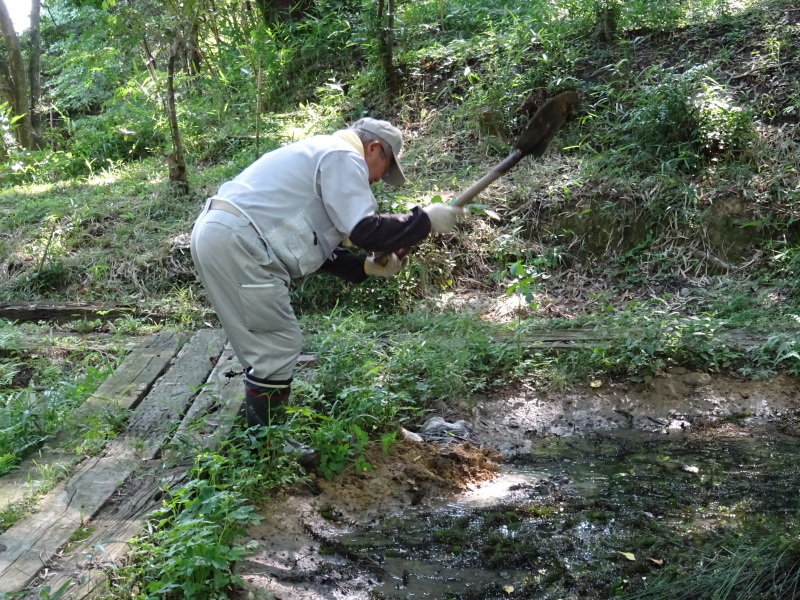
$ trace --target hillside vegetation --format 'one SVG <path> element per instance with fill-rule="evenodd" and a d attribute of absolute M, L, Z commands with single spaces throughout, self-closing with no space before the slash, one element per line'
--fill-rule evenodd
<path fill-rule="evenodd" d="M 59 328 L 82 333 L 140 334 L 164 326 L 191 328 L 216 324 L 191 265 L 187 236 L 205 198 L 262 152 L 308 134 L 332 131 L 365 114 L 390 119 L 405 131 L 408 184 L 399 191 L 376 186 L 381 211 L 404 211 L 412 204 L 452 198 L 506 156 L 530 116 L 545 100 L 563 90 L 577 90 L 582 100 L 542 158 L 526 160 L 478 197 L 471 216 L 454 235 L 431 238 L 415 250 L 410 267 L 396 279 L 353 286 L 325 276 L 310 277 L 294 286 L 296 305 L 307 325 L 309 351 L 325 346 L 331 320 L 343 319 L 360 331 L 357 343 L 368 349 L 390 324 L 421 347 L 429 335 L 461 337 L 462 327 L 490 331 L 580 327 L 610 331 L 616 342 L 563 355 L 514 347 L 515 360 L 501 360 L 468 389 L 529 378 L 544 386 L 562 386 L 602 375 L 644 377 L 670 364 L 733 372 L 748 377 L 800 370 L 796 339 L 799 181 L 797 134 L 800 105 L 800 12 L 790 1 L 740 2 L 717 0 L 630 2 L 571 0 L 556 3 L 423 1 L 397 4 L 387 42 L 387 15 L 379 24 L 373 3 L 320 1 L 303 5 L 301 13 L 260 13 L 254 5 L 225 2 L 176 5 L 60 1 L 49 3 L 41 25 L 44 123 L 42 149 L 23 150 L 10 134 L 19 122 L 8 112 L 5 122 L 8 155 L 0 171 L 0 297 L 5 302 L 50 300 L 108 302 L 131 308 L 126 319 L 83 319 Z M 9 324 L 4 381 L 15 391 L 48 379 L 26 361 L 20 340 L 33 325 Z M 178 128 L 186 157 L 189 193 L 176 194 L 164 157 L 176 153 L 165 106 L 170 55 L 179 66 L 172 74 Z M 733 327 L 763 332 L 766 342 L 745 352 L 717 335 Z M 418 408 L 449 398 L 445 390 L 418 398 Z M 96 366 L 98 358 L 86 349 L 77 355 Z M 383 366 L 403 355 L 387 351 Z M 347 382 L 336 379 L 328 394 Z M 473 307 L 450 315 L 453 306 Z"/>
<path fill-rule="evenodd" d="M 413 204 L 452 199 L 505 157 L 530 118 L 547 99 L 567 89 L 579 92 L 580 102 L 541 159 L 526 159 L 477 198 L 471 215 L 452 235 L 432 237 L 413 251 L 411 265 L 395 279 L 354 286 L 323 275 L 296 282 L 292 293 L 317 370 L 298 374 L 294 387 L 295 412 L 282 434 L 319 449 L 328 478 L 354 465 L 363 467 L 366 443 L 392 444 L 398 425 L 417 425 L 430 410 L 459 411 L 482 395 L 513 387 L 557 390 L 620 378 L 644 385 L 670 365 L 752 379 L 800 372 L 800 302 L 800 9 L 790 0 L 414 0 L 306 0 L 281 11 L 282 2 L 48 0 L 41 18 L 41 145 L 25 149 L 15 135 L 22 122 L 6 102 L 0 106 L 5 149 L 0 166 L 0 303 L 80 301 L 124 306 L 129 316 L 115 319 L 101 313 L 67 322 L 0 322 L 0 476 L 45 443 L 116 366 L 130 339 L 167 327 L 191 330 L 218 325 L 192 267 L 187 243 L 193 222 L 208 196 L 262 153 L 307 135 L 334 131 L 365 115 L 391 120 L 405 132 L 405 188 L 374 187 L 382 212 L 400 212 Z M 239 507 L 305 479 L 295 464 L 266 450 L 255 437 L 238 434 L 220 454 L 200 455 L 190 476 L 204 495 L 225 491 Z M 199 494 L 190 484 L 164 511 L 152 546 L 142 545 L 123 592 L 151 579 L 180 590 L 187 574 L 162 562 L 182 533 L 170 527 Z M 68 452 L 96 455 L 125 423 L 111 417 L 75 425 Z M 526 334 L 539 329 L 586 329 L 599 335 L 569 353 L 526 344 Z M 220 539 L 230 545 L 239 528 L 219 506 Z M 0 529 L 5 529 L 30 507 L 31 500 L 0 511 Z M 743 329 L 761 336 L 745 350 L 724 334 Z M 30 30 L 20 37 L 25 60 L 37 54 Z M 174 178 L 183 153 L 187 187 L 177 186 Z M 48 473 L 35 491 L 50 487 L 64 474 Z M 205 581 L 197 598 L 223 593 Z M 159 588 L 135 597 L 169 597 Z"/>

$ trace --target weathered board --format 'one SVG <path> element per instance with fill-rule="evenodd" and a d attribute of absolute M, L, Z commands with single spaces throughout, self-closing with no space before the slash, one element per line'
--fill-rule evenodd
<path fill-rule="evenodd" d="M 72 600 L 83 600 L 107 589 L 107 571 L 117 566 L 128 552 L 128 540 L 140 534 L 148 514 L 159 505 L 162 488 L 180 485 L 187 469 L 183 466 L 159 475 L 157 470 L 143 477 L 131 478 L 119 492 L 122 502 L 112 502 L 103 507 L 89 524 L 91 533 L 87 538 L 55 559 L 41 585 L 47 585 L 54 591 L 70 581 L 66 597 Z M 175 449 L 171 457 L 176 458 L 181 450 L 188 449 L 180 455 L 184 458 L 193 456 L 192 450 L 199 448 L 214 449 L 226 438 L 240 409 L 243 399 L 241 377 L 232 377 L 227 374 L 241 372 L 241 368 L 229 345 L 218 361 L 208 380 L 186 414 L 170 444 Z"/>
<path fill-rule="evenodd" d="M 133 308 L 111 304 L 92 304 L 81 302 L 36 302 L 32 303 L 17 303 L 0 305 L 0 319 L 21 322 L 39 321 L 58 322 L 66 322 L 83 318 L 100 319 L 107 321 L 127 315 L 139 316 L 134 313 Z"/>
<path fill-rule="evenodd" d="M 607 344 L 612 341 L 622 339 L 626 336 L 642 335 L 647 332 L 643 329 L 623 329 L 617 330 L 585 329 L 545 330 L 532 330 L 519 333 L 512 332 L 492 334 L 491 340 L 496 342 L 511 343 L 518 343 L 527 347 L 540 347 L 544 349 L 566 350 L 584 348 L 588 346 Z M 716 336 L 725 341 L 740 348 L 745 349 L 765 343 L 773 333 L 755 333 L 743 330 L 716 331 Z M 784 332 L 773 332 L 791 335 L 800 335 L 800 331 L 786 331 Z"/>
<path fill-rule="evenodd" d="M 38 335 L 32 334 L 21 334 L 0 343 L 0 358 L 15 358 L 25 354 L 38 353 L 50 356 L 54 354 L 71 352 L 76 349 L 91 351 L 106 351 L 112 346 L 120 350 L 129 351 L 147 341 L 148 336 L 126 336 L 124 341 L 110 333 L 91 333 L 87 334 L 71 333 L 51 333 Z"/>
<path fill-rule="evenodd" d="M 120 365 L 74 413 L 69 420 L 70 424 L 80 424 L 106 410 L 129 410 L 137 405 L 151 388 L 155 380 L 163 374 L 188 336 L 174 331 L 164 331 L 154 335 L 136 347 L 125 357 Z M 38 475 L 43 468 L 72 469 L 82 457 L 58 448 L 70 437 L 69 425 L 65 429 L 53 436 L 40 451 L 20 463 L 14 470 L 0 479 L 0 509 L 22 500 L 30 493 L 34 493 Z"/>
<path fill-rule="evenodd" d="M 241 377 L 235 376 L 241 373 L 242 368 L 235 356 L 232 347 L 227 345 L 207 383 L 190 407 L 172 439 L 170 446 L 179 450 L 185 447 L 210 449 L 218 447 L 219 443 L 227 437 L 240 410 L 243 400 L 243 386 Z"/>
<path fill-rule="evenodd" d="M 141 534 L 147 515 L 158 507 L 163 488 L 178 487 L 185 479 L 187 469 L 184 465 L 156 475 L 152 472 L 136 478 L 129 478 L 128 483 L 117 491 L 121 500 L 107 504 L 90 522 L 91 534 L 75 546 L 57 555 L 46 571 L 42 571 L 40 582 L 31 591 L 30 598 L 39 598 L 39 590 L 46 585 L 53 592 L 69 582 L 64 598 L 71 600 L 84 600 L 108 590 L 108 572 L 118 566 L 129 551 L 129 540 Z"/>
<path fill-rule="evenodd" d="M 181 350 L 170 368 L 154 385 L 132 414 L 126 432 L 111 442 L 102 456 L 89 459 L 80 464 L 72 476 L 48 493 L 40 504 L 39 511 L 20 520 L 0 536 L 0 592 L 14 592 L 27 587 L 43 567 L 49 565 L 59 548 L 63 546 L 87 519 L 92 518 L 133 471 L 147 460 L 153 458 L 178 424 L 183 413 L 214 366 L 224 347 L 224 334 L 218 330 L 201 330 Z"/>

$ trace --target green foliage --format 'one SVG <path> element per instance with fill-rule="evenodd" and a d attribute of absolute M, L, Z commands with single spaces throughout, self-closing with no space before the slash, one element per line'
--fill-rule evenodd
<path fill-rule="evenodd" d="M 531 264 L 526 264 L 520 261 L 508 264 L 506 268 L 495 276 L 498 280 L 509 281 L 506 290 L 506 295 L 519 294 L 524 297 L 529 306 L 536 308 L 533 293 L 540 288 L 539 282 L 548 276 L 539 269 L 547 262 L 542 258 L 538 258 Z"/>
<path fill-rule="evenodd" d="M 91 115 L 78 118 L 71 123 L 72 136 L 70 140 L 70 150 L 83 164 L 76 164 L 66 173 L 73 176 L 91 175 L 95 172 L 114 167 L 119 161 L 131 161 L 145 157 L 163 146 L 165 137 L 162 124 L 154 120 L 151 111 L 137 103 L 120 104 L 99 115 Z"/>
<path fill-rule="evenodd" d="M 8 593 L 0 593 L 0 600 L 18 600 L 24 597 L 29 598 L 34 598 L 38 600 L 58 600 L 63 597 L 67 590 L 72 584 L 72 580 L 67 580 L 57 590 L 52 590 L 51 586 L 46 585 L 39 588 L 38 593 L 34 596 L 30 595 L 27 591 Z"/>
<path fill-rule="evenodd" d="M 628 167 L 664 173 L 682 172 L 693 173 L 709 161 L 715 162 L 733 157 L 745 150 L 753 139 L 752 110 L 735 99 L 728 90 L 709 76 L 714 68 L 713 64 L 701 64 L 687 69 L 651 67 L 642 73 L 634 87 L 618 89 L 609 87 L 596 99 L 605 106 L 615 103 L 629 104 L 625 110 L 624 120 L 610 124 L 604 150 L 598 161 L 607 169 Z M 628 67 L 623 63 L 617 66 L 620 76 Z"/>
<path fill-rule="evenodd" d="M 0 474 L 7 472 L 18 462 L 64 425 L 71 411 L 93 393 L 110 371 L 110 364 L 95 365 L 96 356 L 89 355 L 76 365 L 74 374 L 52 365 L 37 365 L 35 361 L 26 361 L 25 368 L 35 371 L 30 375 L 35 383 L 22 388 L 15 387 L 14 380 L 23 365 L 20 361 L 0 361 L 0 449 L 0 456 L 4 457 L 0 465 Z"/>
<path fill-rule="evenodd" d="M 778 372 L 784 372 L 794 376 L 800 374 L 800 339 L 796 333 L 777 333 L 769 336 L 766 342 L 749 350 L 750 359 L 751 363 L 739 369 L 740 373 L 747 376 L 757 376 L 761 377 Z"/>
<path fill-rule="evenodd" d="M 358 472 L 372 468 L 364 452 L 370 439 L 379 435 L 384 454 L 396 438 L 396 427 L 420 417 L 436 401 L 466 402 L 476 392 L 489 390 L 502 384 L 520 362 L 523 351 L 518 346 L 492 342 L 488 334 L 495 329 L 489 325 L 481 325 L 468 315 L 412 313 L 394 318 L 376 315 L 338 314 L 305 323 L 309 348 L 318 358 L 319 364 L 314 370 L 296 373 L 292 388 L 291 407 L 287 426 L 273 430 L 272 435 L 285 435 L 314 448 L 320 456 L 320 470 L 326 477 L 332 477 L 350 465 Z"/>
<path fill-rule="evenodd" d="M 623 310 L 607 306 L 605 312 L 596 315 L 594 332 L 602 341 L 578 348 L 568 353 L 549 356 L 539 353 L 521 363 L 522 372 L 556 386 L 564 386 L 598 377 L 620 377 L 641 380 L 671 366 L 685 366 L 699 371 L 734 372 L 749 378 L 762 378 L 777 373 L 800 374 L 800 341 L 795 331 L 771 333 L 761 342 L 742 347 L 733 334 L 730 322 L 717 313 L 684 314 L 677 310 L 670 310 L 663 299 L 640 303 L 629 303 Z M 752 323 L 732 311 L 725 315 L 739 323 Z M 528 324 L 522 322 L 519 335 L 523 336 Z"/>
<path fill-rule="evenodd" d="M 124 72 L 133 66 L 130 61 L 135 60 L 135 48 L 124 44 L 108 44 L 109 36 L 117 33 L 116 28 L 106 12 L 83 2 L 56 1 L 47 6 L 47 11 L 51 18 L 43 18 L 41 28 L 44 70 L 47 74 L 46 83 L 54 119 L 59 120 L 66 116 L 70 117 L 97 111 L 104 104 L 113 100 L 115 90 L 124 76 Z"/>
<path fill-rule="evenodd" d="M 105 448 L 108 442 L 124 429 L 124 425 L 128 415 L 117 407 L 112 406 L 78 423 L 73 436 L 74 451 L 78 454 L 84 456 L 96 456 Z"/>
<path fill-rule="evenodd" d="M 714 161 L 737 152 L 743 151 L 754 138 L 754 134 L 752 124 L 754 115 L 752 109 L 736 104 L 724 87 L 710 79 L 705 81 L 695 98 L 694 105 L 696 111 L 699 135 L 704 153 Z"/>
<path fill-rule="evenodd" d="M 279 427 L 265 427 L 238 431 L 215 452 L 201 452 L 196 457 L 186 483 L 174 489 L 165 489 L 166 496 L 160 508 L 150 514 L 146 531 L 133 541 L 132 564 L 123 569 L 119 592 L 141 599 L 171 598 L 225 598 L 230 590 L 242 582 L 234 570 L 236 564 L 256 548 L 257 542 L 241 543 L 247 526 L 260 522 L 261 517 L 255 514 L 252 503 L 262 501 L 270 490 L 292 486 L 304 481 L 305 477 L 299 474 L 297 465 L 280 450 L 284 430 Z"/>
<path fill-rule="evenodd" d="M 232 490 L 221 488 L 204 479 L 193 478 L 189 483 L 171 492 L 168 500 L 164 501 L 161 508 L 151 513 L 147 534 L 132 541 L 135 548 L 132 556 L 141 559 L 145 557 L 146 563 L 134 571 L 147 585 L 137 598 L 224 598 L 226 591 L 233 585 L 241 585 L 242 581 L 233 571 L 233 565 L 243 559 L 254 546 L 239 544 L 236 540 L 244 534 L 246 526 L 259 522 L 261 518 L 253 513 L 253 506 L 245 504 L 243 497 Z"/>
<path fill-rule="evenodd" d="M 364 414 L 379 427 L 390 422 L 405 410 L 423 407 L 436 400 L 464 397 L 497 384 L 519 358 L 516 349 L 493 343 L 490 338 L 493 326 L 478 322 L 468 314 L 433 314 L 418 312 L 393 317 L 374 314 L 345 314 L 341 312 L 309 323 L 306 328 L 309 347 L 321 361 L 310 381 L 318 391 L 325 408 L 322 412 L 365 426 L 359 419 Z"/>
<path fill-rule="evenodd" d="M 739 539 L 731 539 L 722 552 L 718 546 L 713 552 L 695 558 L 694 568 L 665 568 L 644 590 L 634 593 L 620 595 L 626 600 L 658 600 L 666 598 L 673 600 L 742 600 L 753 598 L 787 598 L 793 596 L 800 585 L 800 549 L 795 531 L 791 533 L 770 534 L 761 538 L 749 535 Z"/>

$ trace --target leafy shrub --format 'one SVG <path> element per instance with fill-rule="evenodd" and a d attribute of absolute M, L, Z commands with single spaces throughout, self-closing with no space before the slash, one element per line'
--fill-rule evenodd
<path fill-rule="evenodd" d="M 221 488 L 204 479 L 194 478 L 185 485 L 172 492 L 161 508 L 150 514 L 150 535 L 132 540 L 135 547 L 134 556 L 145 557 L 146 562 L 139 570 L 146 588 L 138 597 L 143 598 L 195 599 L 224 598 L 227 590 L 233 585 L 242 585 L 242 581 L 232 570 L 234 564 L 242 560 L 254 546 L 237 543 L 236 539 L 244 535 L 246 526 L 260 522 L 260 517 L 253 514 L 254 506 L 245 504 L 245 499 L 233 490 Z"/>
<path fill-rule="evenodd" d="M 69 141 L 69 148 L 73 154 L 83 159 L 84 167 L 83 172 L 74 174 L 87 174 L 119 161 L 137 160 L 150 154 L 155 150 L 163 148 L 165 141 L 163 126 L 150 111 L 135 102 L 129 105 L 117 104 L 111 105 L 107 111 L 97 115 L 91 115 L 79 118 L 73 121 L 70 128 L 72 135 Z"/>
<path fill-rule="evenodd" d="M 621 143 L 619 147 L 633 165 L 643 168 L 657 168 L 673 170 L 691 171 L 697 166 L 699 158 L 694 144 L 696 127 L 691 100 L 694 95 L 695 81 L 699 74 L 692 70 L 683 73 L 654 67 L 645 72 L 644 83 L 640 89 L 632 93 L 633 105 L 627 120 L 621 127 Z"/>
<path fill-rule="evenodd" d="M 722 86 L 710 78 L 706 78 L 694 99 L 694 105 L 699 141 L 706 156 L 715 161 L 727 155 L 744 150 L 753 138 L 753 110 L 736 105 Z"/>
<path fill-rule="evenodd" d="M 232 435 L 216 452 L 202 452 L 196 456 L 193 467 L 189 470 L 187 483 L 167 492 L 161 507 L 150 514 L 147 532 L 131 541 L 133 562 L 123 569 L 117 585 L 124 589 L 125 595 L 143 600 L 188 598 L 198 600 L 227 598 L 231 589 L 243 583 L 234 571 L 235 565 L 256 548 L 257 542 L 242 543 L 241 539 L 249 525 L 257 523 L 262 518 L 255 514 L 252 502 L 262 501 L 270 489 L 293 486 L 305 480 L 298 468 L 280 449 L 281 436 L 276 427 L 244 430 L 236 429 Z"/>

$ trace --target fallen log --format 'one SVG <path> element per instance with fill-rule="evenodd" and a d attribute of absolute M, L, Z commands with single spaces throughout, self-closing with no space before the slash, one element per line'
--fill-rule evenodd
<path fill-rule="evenodd" d="M 125 316 L 130 316 L 140 318 L 147 317 L 157 322 L 163 320 L 163 315 L 146 312 L 132 306 L 109 304 L 94 304 L 82 302 L 24 302 L 22 303 L 12 303 L 0 305 L 0 319 L 15 322 L 32 322 L 43 321 L 55 323 L 63 323 L 80 319 L 109 321 Z"/>

